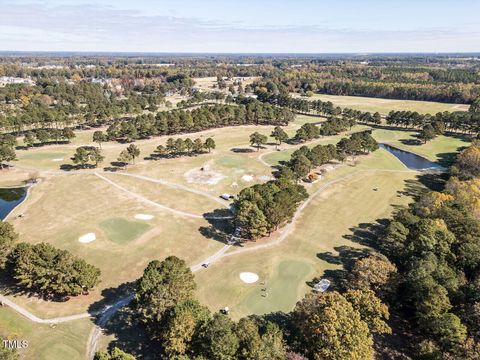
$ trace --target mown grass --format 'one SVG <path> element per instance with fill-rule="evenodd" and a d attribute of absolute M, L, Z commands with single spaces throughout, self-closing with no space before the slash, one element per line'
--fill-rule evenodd
<path fill-rule="evenodd" d="M 37 324 L 32 322 L 18 314 L 11 309 L 5 307 L 0 309 L 0 336 L 11 339 L 24 340 L 28 341 L 28 348 L 18 350 L 22 359 L 31 360 L 66 360 L 64 359 L 76 360 L 84 359 L 86 355 L 86 347 L 88 336 L 93 324 L 90 319 L 75 320 L 71 322 L 54 325 Z"/>
<path fill-rule="evenodd" d="M 346 164 L 327 174 L 324 179 L 307 189 L 311 194 L 331 180 L 342 179 L 337 183 L 325 189 L 311 201 L 297 221 L 293 230 L 282 243 L 265 249 L 260 249 L 226 257 L 196 274 L 196 279 L 199 284 L 198 295 L 201 301 L 207 304 L 213 311 L 228 306 L 234 319 L 250 314 L 291 310 L 299 299 L 310 289 L 307 282 L 317 277 L 322 277 L 325 271 L 339 269 L 339 264 L 322 260 L 319 256 L 324 253 L 330 253 L 332 258 L 338 256 L 344 247 L 361 248 L 365 246 L 355 239 L 349 239 L 355 227 L 370 223 L 389 216 L 397 205 L 407 204 L 411 199 L 407 196 L 400 196 L 398 191 L 404 191 L 408 184 L 415 179 L 416 173 L 408 171 L 394 156 L 383 150 L 379 150 L 368 157 L 361 159 L 357 167 Z M 256 285 L 242 283 L 239 278 L 239 273 L 244 271 L 256 272 L 261 278 Z M 261 297 L 262 280 L 266 284 L 268 297 Z M 246 244 L 247 248 L 273 239 L 260 239 L 256 243 Z"/>
<path fill-rule="evenodd" d="M 316 94 L 311 97 L 305 97 L 304 99 L 314 100 L 331 101 L 335 106 L 346 107 L 358 110 L 374 112 L 378 112 L 384 115 L 388 114 L 392 110 L 397 111 L 401 111 L 405 110 L 416 111 L 420 113 L 427 113 L 434 114 L 445 111 L 467 111 L 469 106 L 460 104 L 452 104 L 435 102 L 408 100 L 399 100 L 379 98 L 374 98 L 355 96 L 343 96 L 319 94 Z"/>
<path fill-rule="evenodd" d="M 471 142 L 469 138 L 462 136 L 455 136 L 451 135 L 445 136 L 438 136 L 425 144 L 417 138 L 418 132 L 405 130 L 385 129 L 377 129 L 373 131 L 373 135 L 378 142 L 383 142 L 407 151 L 413 152 L 426 158 L 432 161 L 438 162 L 443 165 L 447 166 L 453 161 L 456 153 L 462 149 L 469 146 Z"/>
<path fill-rule="evenodd" d="M 100 226 L 110 240 L 117 244 L 124 245 L 136 239 L 150 228 L 150 225 L 136 221 L 132 221 L 121 218 L 110 218 L 112 219 L 107 219 L 99 223 Z"/>

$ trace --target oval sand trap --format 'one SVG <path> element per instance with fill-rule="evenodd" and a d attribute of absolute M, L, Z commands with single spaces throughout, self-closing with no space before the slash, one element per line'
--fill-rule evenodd
<path fill-rule="evenodd" d="M 133 217 L 136 219 L 141 220 L 150 220 L 154 218 L 154 216 L 153 215 L 143 214 L 137 214 Z"/>
<path fill-rule="evenodd" d="M 81 243 L 89 243 L 95 240 L 96 240 L 96 235 L 93 233 L 88 233 L 84 235 L 80 237 L 79 237 L 78 241 Z"/>
<path fill-rule="evenodd" d="M 253 180 L 253 176 L 251 175 L 243 175 L 241 179 L 246 182 L 251 182 Z"/>
<path fill-rule="evenodd" d="M 54 162 L 59 162 L 65 160 L 62 158 L 55 158 L 51 160 Z"/>
<path fill-rule="evenodd" d="M 249 284 L 254 283 L 258 281 L 259 277 L 256 273 L 248 272 L 243 272 L 239 274 L 241 280 L 245 283 Z"/>

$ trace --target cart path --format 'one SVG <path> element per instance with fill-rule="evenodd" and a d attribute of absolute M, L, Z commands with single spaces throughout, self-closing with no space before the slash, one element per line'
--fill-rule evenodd
<path fill-rule="evenodd" d="M 179 190 L 183 190 L 189 192 L 206 197 L 220 204 L 225 208 L 229 208 L 226 202 L 219 199 L 219 198 L 212 195 L 206 192 L 189 187 L 184 185 L 168 182 L 164 180 L 152 178 L 147 176 L 139 175 L 131 173 L 113 172 L 104 172 L 106 173 L 115 175 L 131 177 L 159 184 Z"/>
<path fill-rule="evenodd" d="M 42 319 L 33 314 L 21 306 L 4 296 L 0 294 L 0 302 L 10 307 L 15 311 L 34 322 L 42 324 L 53 324 L 72 321 L 85 318 L 89 318 L 100 315 L 99 319 L 90 334 L 87 346 L 87 353 L 88 359 L 92 359 L 95 353 L 98 342 L 102 333 L 101 327 L 105 325 L 118 310 L 130 303 L 134 296 L 133 294 L 129 294 L 119 299 L 115 303 L 95 312 L 76 314 L 68 316 L 46 319 Z M 226 245 L 200 263 L 191 266 L 192 272 L 196 272 L 202 269 L 202 264 L 207 263 L 213 263 L 223 258 L 255 250 L 268 248 L 282 243 L 294 229 L 294 225 L 306 207 L 320 194 L 328 188 L 340 182 L 353 177 L 361 173 L 374 172 L 397 172 L 418 173 L 417 171 L 411 170 L 375 169 L 359 170 L 330 181 L 326 183 L 316 190 L 297 210 L 291 222 L 285 226 L 279 237 L 274 241 L 228 252 L 232 245 Z M 152 201 L 138 194 L 132 192 L 124 188 L 103 176 L 98 173 L 93 173 L 98 177 L 141 201 L 184 216 L 199 218 L 204 218 L 203 216 L 187 213 L 167 207 Z M 223 219 L 232 217 L 212 217 L 209 219 Z"/>
<path fill-rule="evenodd" d="M 104 310 L 94 326 L 90 332 L 87 344 L 87 359 L 90 360 L 94 358 L 98 343 L 103 333 L 102 329 L 115 313 L 123 307 L 129 304 L 133 300 L 134 296 L 133 294 L 130 294 L 121 299 L 114 304 Z M 201 262 L 197 264 L 190 267 L 191 271 L 194 273 L 202 269 L 204 264 L 213 262 L 222 257 L 225 253 L 232 245 L 224 245 L 221 249 Z"/>
<path fill-rule="evenodd" d="M 171 208 L 165 205 L 158 203 L 147 198 L 143 196 L 133 192 L 121 186 L 109 179 L 99 173 L 95 172 L 94 175 L 103 180 L 107 182 L 111 185 L 133 197 L 140 201 L 173 213 L 180 216 L 194 218 L 198 219 L 221 220 L 231 219 L 233 216 L 207 216 L 199 215 Z"/>

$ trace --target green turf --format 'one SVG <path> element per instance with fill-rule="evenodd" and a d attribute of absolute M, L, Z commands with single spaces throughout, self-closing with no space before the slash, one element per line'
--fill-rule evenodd
<path fill-rule="evenodd" d="M 307 275 L 309 274 L 311 267 L 306 263 L 294 260 L 286 260 L 279 263 L 274 276 L 264 285 L 257 283 L 245 300 L 243 305 L 248 313 L 259 314 L 263 314 L 273 311 L 290 311 L 292 304 L 296 302 L 299 296 L 299 288 Z M 262 291 L 263 287 L 267 291 Z M 266 295 L 265 297 L 261 295 Z"/>
<path fill-rule="evenodd" d="M 109 239 L 114 242 L 121 245 L 126 244 L 136 239 L 150 228 L 150 225 L 134 221 L 127 220 L 123 218 L 111 218 L 103 221 L 99 224 L 101 228 L 106 234 Z"/>
<path fill-rule="evenodd" d="M 35 152 L 31 151 L 31 152 L 22 153 L 21 158 L 21 159 L 30 160 L 42 161 L 43 160 L 52 160 L 58 158 L 62 158 L 65 160 L 62 162 L 68 162 L 71 160 L 67 157 L 67 153 L 59 152 Z"/>
<path fill-rule="evenodd" d="M 221 166 L 228 168 L 232 168 L 236 169 L 239 168 L 243 168 L 247 166 L 247 162 L 245 157 L 240 155 L 225 155 L 215 161 L 215 163 Z"/>
<path fill-rule="evenodd" d="M 420 113 L 427 113 L 434 114 L 445 111 L 464 111 L 468 110 L 469 105 L 422 101 L 408 100 L 400 100 L 380 98 L 376 98 L 353 96 L 342 96 L 319 94 L 315 94 L 314 96 L 303 99 L 314 100 L 331 101 L 335 106 L 346 107 L 363 111 L 378 112 L 385 115 L 389 113 L 391 110 L 400 111 L 404 110 L 416 111 Z"/>
<path fill-rule="evenodd" d="M 451 162 L 454 158 L 456 153 L 465 147 L 469 147 L 470 140 L 461 136 L 438 136 L 434 139 L 424 144 L 418 140 L 417 136 L 418 132 L 405 130 L 385 129 L 377 129 L 373 131 L 374 138 L 379 142 L 384 142 L 401 149 L 415 153 L 432 161 L 435 161 L 445 166 L 449 166 Z"/>
<path fill-rule="evenodd" d="M 30 360 L 63 360 L 67 359 L 71 360 L 84 359 L 88 335 L 92 326 L 91 319 L 86 319 L 78 320 L 54 326 L 34 323 L 21 316 L 9 308 L 0 308 L 0 338 L 7 337 L 11 339 L 24 340 L 28 340 L 28 347 L 19 351 L 21 359 Z"/>

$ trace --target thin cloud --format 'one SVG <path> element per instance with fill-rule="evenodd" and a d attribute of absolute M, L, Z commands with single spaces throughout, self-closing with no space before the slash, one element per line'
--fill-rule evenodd
<path fill-rule="evenodd" d="M 329 28 L 324 24 L 304 26 L 251 26 L 175 16 L 146 15 L 139 11 L 130 11 L 92 4 L 87 5 L 47 6 L 43 4 L 20 4 L 11 2 L 2 6 L 3 10 L 0 14 L 0 49 L 9 50 L 106 51 L 185 52 L 327 52 L 432 51 L 475 51 L 476 41 L 480 34 L 477 30 L 467 31 L 457 28 L 428 28 L 398 31 L 375 31 L 367 29 Z"/>

